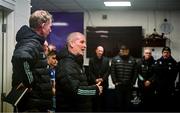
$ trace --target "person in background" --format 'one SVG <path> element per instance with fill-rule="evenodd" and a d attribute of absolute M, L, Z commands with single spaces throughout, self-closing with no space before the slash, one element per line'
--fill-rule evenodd
<path fill-rule="evenodd" d="M 153 106 L 154 106 L 155 100 L 155 79 L 156 81 L 155 75 L 153 71 L 153 66 L 155 62 L 155 61 L 152 55 L 152 50 L 149 48 L 145 48 L 144 50 L 144 54 L 142 58 L 138 61 L 137 66 L 138 64 L 137 68 L 138 67 L 137 71 L 138 75 L 138 86 L 139 92 L 142 98 L 142 105 L 139 109 L 142 111 L 153 111 L 155 110 Z"/>
<path fill-rule="evenodd" d="M 101 94 L 103 88 L 104 87 L 100 86 L 101 82 L 96 83 L 98 84 L 92 85 L 88 85 L 87 77 L 84 70 L 83 65 L 83 57 L 86 47 L 86 39 L 84 35 L 78 32 L 73 32 L 72 34 L 71 32 L 67 38 L 67 48 L 62 51 L 64 53 L 59 54 L 58 57 L 60 58 L 60 62 L 58 64 L 56 72 L 57 73 L 56 80 L 56 112 L 67 111 L 65 112 L 71 111 L 75 112 L 86 111 L 92 111 L 91 98 L 91 96 Z"/>
<path fill-rule="evenodd" d="M 52 21 L 52 16 L 49 12 L 42 10 L 37 10 L 31 14 L 29 21 L 29 26 L 23 25 L 18 31 L 16 35 L 16 39 L 17 43 L 14 50 L 12 58 L 13 73 L 12 76 L 12 87 L 15 87 L 21 83 L 23 83 L 24 86 L 29 88 L 29 90 L 20 101 L 17 106 L 17 111 L 20 112 L 48 112 L 48 111 L 52 106 L 52 89 L 49 75 L 48 74 L 47 63 L 47 59 L 43 48 L 44 42 L 46 38 L 51 31 Z"/>
<path fill-rule="evenodd" d="M 48 63 L 50 67 L 49 68 L 49 74 L 51 78 L 52 89 L 53 95 L 53 99 L 52 97 L 53 102 L 52 111 L 55 111 L 56 107 L 56 96 L 55 98 L 56 94 L 55 91 L 56 93 L 55 84 L 55 77 L 56 73 L 55 69 L 57 65 L 58 61 L 57 60 L 56 51 L 52 50 L 50 51 L 49 51 L 47 55 Z"/>
<path fill-rule="evenodd" d="M 135 83 L 136 71 L 136 61 L 129 53 L 130 51 L 128 47 L 124 45 L 122 45 L 120 49 L 119 55 L 115 56 L 112 60 L 111 65 L 111 74 L 112 80 L 115 85 L 115 89 L 117 92 L 117 111 L 119 112 L 126 111 L 130 111 L 131 106 L 130 101 L 132 92 L 132 88 Z"/>
<path fill-rule="evenodd" d="M 57 57 L 56 46 L 52 44 L 48 44 L 47 40 L 45 40 L 43 48 L 46 56 L 47 56 L 47 58 L 49 73 L 51 79 L 52 91 L 53 95 L 52 100 L 53 102 L 52 109 L 51 109 L 48 111 L 52 112 L 50 111 L 55 112 L 56 107 L 56 103 L 55 90 L 56 92 L 55 85 L 55 76 L 56 72 L 55 74 L 55 69 L 57 65 L 58 62 Z"/>
<path fill-rule="evenodd" d="M 89 60 L 89 78 L 90 76 L 89 80 L 91 84 L 97 84 L 98 82 L 102 82 L 101 83 L 103 87 L 103 93 L 100 95 L 95 96 L 95 98 L 93 98 L 93 111 L 105 111 L 105 106 L 106 102 L 105 93 L 108 87 L 108 77 L 110 72 L 109 59 L 107 57 L 103 56 L 104 52 L 104 48 L 102 46 L 98 46 L 95 51 L 96 55 Z"/>
<path fill-rule="evenodd" d="M 173 106 L 174 102 L 173 101 L 172 102 L 175 88 L 175 82 L 177 75 L 177 63 L 175 59 L 171 56 L 171 49 L 168 47 L 164 47 L 162 50 L 162 55 L 155 63 L 155 67 L 156 81 L 157 87 L 156 85 L 157 104 L 156 106 L 158 107 L 157 110 L 162 112 L 167 111 L 172 111 L 174 110 Z"/>
<path fill-rule="evenodd" d="M 53 44 L 49 44 L 47 40 L 45 40 L 44 43 L 43 48 L 46 56 L 50 51 L 56 51 L 56 46 Z"/>

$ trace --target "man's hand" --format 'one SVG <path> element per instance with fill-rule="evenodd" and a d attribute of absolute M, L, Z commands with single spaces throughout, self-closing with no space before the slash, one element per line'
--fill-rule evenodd
<path fill-rule="evenodd" d="M 99 82 L 95 85 L 98 87 L 99 91 L 99 95 L 101 95 L 103 91 L 103 87 L 99 84 L 101 84 L 101 82 Z"/>
<path fill-rule="evenodd" d="M 145 87 L 146 87 L 150 86 L 151 82 L 148 80 L 147 79 L 144 83 Z"/>
<path fill-rule="evenodd" d="M 102 84 L 103 80 L 102 78 L 98 78 L 97 80 L 96 78 L 96 83 L 97 83 L 101 82 Z"/>

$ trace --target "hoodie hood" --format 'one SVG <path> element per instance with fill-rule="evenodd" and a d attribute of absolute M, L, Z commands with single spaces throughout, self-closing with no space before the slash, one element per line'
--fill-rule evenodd
<path fill-rule="evenodd" d="M 22 26 L 19 30 L 16 35 L 16 41 L 19 42 L 23 40 L 25 40 L 29 39 L 27 40 L 31 39 L 35 39 L 39 41 L 40 41 L 40 42 L 43 46 L 45 39 L 45 38 L 40 36 L 30 28 L 28 26 L 24 25 L 25 26 Z"/>

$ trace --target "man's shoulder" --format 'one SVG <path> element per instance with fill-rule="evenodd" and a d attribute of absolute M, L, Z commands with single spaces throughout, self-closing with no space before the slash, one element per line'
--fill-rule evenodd
<path fill-rule="evenodd" d="M 105 56 L 104 55 L 103 59 L 105 62 L 109 62 L 110 60 L 110 58 L 109 58 Z"/>
<path fill-rule="evenodd" d="M 64 58 L 60 59 L 59 65 L 64 67 L 65 68 L 70 67 L 74 65 L 75 65 L 76 62 L 74 61 L 76 60 L 69 57 L 62 57 Z"/>
<path fill-rule="evenodd" d="M 121 56 L 117 55 L 113 57 L 112 60 L 115 59 L 120 59 L 120 57 Z"/>
<path fill-rule="evenodd" d="M 130 56 L 129 59 L 133 61 L 136 61 L 136 58 L 132 56 Z"/>
<path fill-rule="evenodd" d="M 110 58 L 106 56 L 103 56 L 104 59 L 109 60 Z"/>
<path fill-rule="evenodd" d="M 29 57 L 31 57 L 35 55 L 39 54 L 40 50 L 41 48 L 42 50 L 42 45 L 39 45 L 36 41 L 32 40 L 24 40 L 26 41 L 19 42 L 17 43 L 14 51 L 13 56 L 26 57 L 24 58 Z"/>

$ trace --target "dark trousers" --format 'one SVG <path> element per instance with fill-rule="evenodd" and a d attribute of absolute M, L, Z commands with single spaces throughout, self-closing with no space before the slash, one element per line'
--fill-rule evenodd
<path fill-rule="evenodd" d="M 103 111 L 103 95 L 95 95 L 97 96 L 93 97 L 92 101 L 93 105 L 92 107 L 94 108 L 92 108 L 94 112 L 98 112 Z"/>
<path fill-rule="evenodd" d="M 173 97 L 172 93 L 171 93 L 167 91 L 159 91 L 158 93 L 157 91 L 156 98 L 157 102 L 156 103 L 156 111 L 161 112 L 171 112 L 175 110 L 174 107 L 175 102 L 173 101 Z"/>
<path fill-rule="evenodd" d="M 147 88 L 143 87 L 139 89 L 140 94 L 142 101 L 142 102 L 139 109 L 141 110 L 139 111 L 146 111 L 147 112 L 156 111 L 155 106 L 156 101 L 155 94 L 155 89 L 152 87 L 145 87 Z"/>
<path fill-rule="evenodd" d="M 121 112 L 130 111 L 131 111 L 131 105 L 130 101 L 132 93 L 132 91 L 130 87 L 125 85 L 118 85 L 117 87 L 116 85 L 117 99 L 116 101 L 117 105 L 117 109 L 116 110 Z"/>
<path fill-rule="evenodd" d="M 116 108 L 117 110 L 116 105 L 117 93 L 115 89 L 107 89 L 105 93 L 105 104 L 104 102 L 105 106 L 105 109 L 103 109 L 107 112 L 113 112 L 117 111 Z"/>
<path fill-rule="evenodd" d="M 106 111 L 106 110 L 107 96 L 106 98 L 107 94 L 107 88 L 105 88 L 104 90 L 103 88 L 103 93 L 101 95 L 97 95 L 92 98 L 92 110 L 96 112 L 101 112 Z"/>

